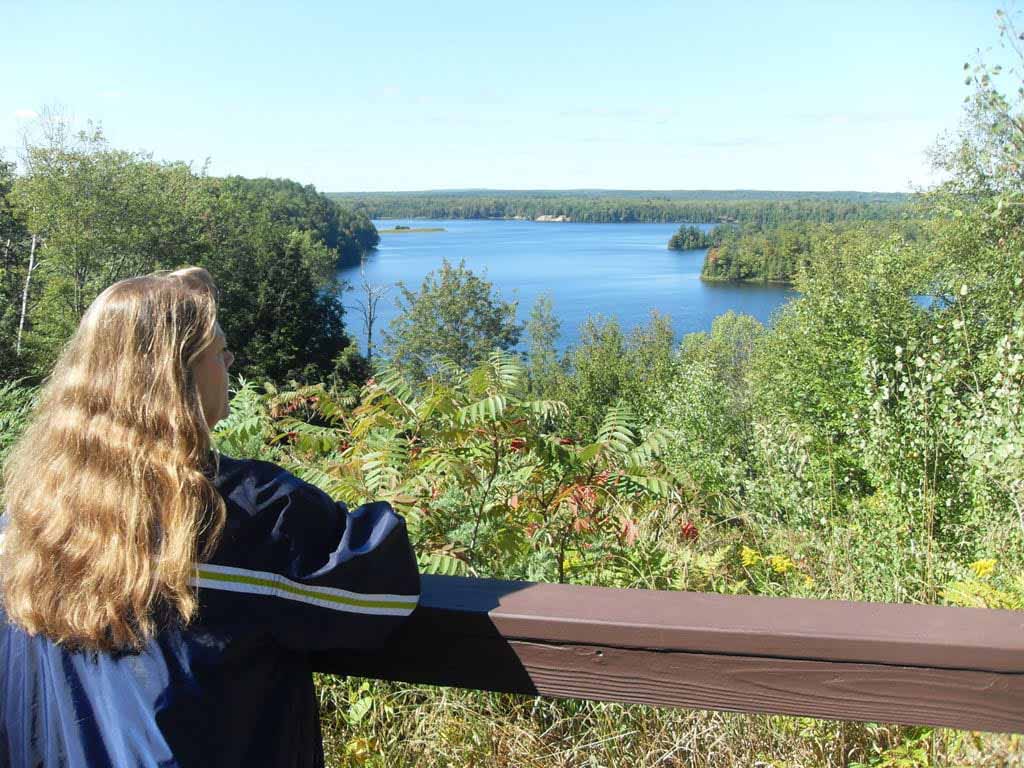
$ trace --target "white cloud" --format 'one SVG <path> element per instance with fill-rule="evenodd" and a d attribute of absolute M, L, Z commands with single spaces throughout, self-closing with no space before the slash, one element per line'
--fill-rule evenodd
<path fill-rule="evenodd" d="M 17 109 L 14 113 L 14 117 L 18 119 L 33 119 L 39 117 L 38 113 L 33 110 L 29 109 Z"/>

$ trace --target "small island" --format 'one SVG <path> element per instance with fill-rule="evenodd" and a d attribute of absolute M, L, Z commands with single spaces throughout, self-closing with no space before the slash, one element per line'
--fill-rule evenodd
<path fill-rule="evenodd" d="M 668 244 L 669 250 L 691 250 L 708 248 L 720 243 L 721 238 L 717 227 L 707 232 L 696 226 L 683 224 L 678 231 L 672 236 Z"/>
<path fill-rule="evenodd" d="M 443 227 L 411 227 L 403 225 L 397 225 L 390 229 L 378 229 L 378 234 L 396 234 L 415 233 L 438 232 L 443 232 L 447 230 Z"/>

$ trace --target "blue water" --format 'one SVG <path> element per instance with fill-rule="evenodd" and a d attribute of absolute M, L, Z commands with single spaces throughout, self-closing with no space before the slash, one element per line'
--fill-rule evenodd
<path fill-rule="evenodd" d="M 399 281 L 416 291 L 427 273 L 438 268 L 446 257 L 453 265 L 464 259 L 467 267 L 492 282 L 503 300 L 517 300 L 519 321 L 526 319 L 537 296 L 545 292 L 552 295 L 554 312 L 561 322 L 561 350 L 577 341 L 579 325 L 590 315 L 616 316 L 625 330 L 647 323 L 652 309 L 669 316 L 678 338 L 685 333 L 708 330 L 715 317 L 729 310 L 750 314 L 766 324 L 775 310 L 796 292 L 780 286 L 710 283 L 699 280 L 705 250 L 669 251 L 665 246 L 679 224 L 612 224 L 548 223 L 506 220 L 458 220 L 428 221 L 420 219 L 375 221 L 380 230 L 401 224 L 413 227 L 444 227 L 445 232 L 427 233 L 382 234 L 380 245 L 357 263 L 342 266 L 338 275 L 356 287 L 362 282 L 361 272 L 371 285 L 393 285 Z M 365 352 L 365 334 L 362 317 L 355 310 L 357 290 L 342 294 L 347 309 L 346 324 Z M 379 304 L 374 333 L 379 346 L 380 332 L 398 312 L 395 302 L 400 293 L 394 286 Z"/>

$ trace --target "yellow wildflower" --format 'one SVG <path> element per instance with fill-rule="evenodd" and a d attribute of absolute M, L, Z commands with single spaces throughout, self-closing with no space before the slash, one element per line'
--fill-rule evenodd
<path fill-rule="evenodd" d="M 747 546 L 743 546 L 741 553 L 741 562 L 746 567 L 751 567 L 756 565 L 761 562 L 762 558 L 761 554 L 756 550 Z"/>
<path fill-rule="evenodd" d="M 804 575 L 804 585 L 806 588 L 810 588 L 814 586 L 815 580 L 810 576 Z"/>
<path fill-rule="evenodd" d="M 795 569 L 796 567 L 795 563 L 788 557 L 781 555 L 772 555 L 767 558 L 768 563 L 774 572 L 778 574 L 785 574 Z"/>
<path fill-rule="evenodd" d="M 351 763 L 358 765 L 364 764 L 373 754 L 373 750 L 371 742 L 365 738 L 359 737 L 348 741 L 345 747 L 345 753 Z"/>
<path fill-rule="evenodd" d="M 997 563 L 997 559 L 991 558 L 993 559 L 984 559 L 973 562 L 969 566 L 976 577 L 980 579 L 986 578 L 992 574 Z"/>

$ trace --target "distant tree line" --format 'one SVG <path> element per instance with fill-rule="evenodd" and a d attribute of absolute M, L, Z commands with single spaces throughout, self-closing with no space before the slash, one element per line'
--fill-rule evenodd
<path fill-rule="evenodd" d="M 428 218 L 441 219 L 536 218 L 542 215 L 568 217 L 571 221 L 596 223 L 641 222 L 738 223 L 769 227 L 785 221 L 832 222 L 893 219 L 905 215 L 909 196 L 865 193 L 831 193 L 834 197 L 822 196 L 827 193 L 756 193 L 756 198 L 715 197 L 710 193 L 703 199 L 673 197 L 684 193 L 581 193 L 467 191 L 432 193 L 372 193 L 330 194 L 332 198 L 372 218 Z"/>
<path fill-rule="evenodd" d="M 4 378 L 37 381 L 44 377 L 89 304 L 102 289 L 121 278 L 192 264 L 209 268 L 219 286 L 222 322 L 237 360 L 235 371 L 249 377 L 343 381 L 359 379 L 365 366 L 345 332 L 343 308 L 337 298 L 336 271 L 338 263 L 378 243 L 377 231 L 365 214 L 347 210 L 309 186 L 282 179 L 215 178 L 181 163 L 156 162 L 147 154 L 113 149 L 99 130 L 72 134 L 60 120 L 44 125 L 44 138 L 27 146 L 20 174 L 13 163 L 0 158 L 0 364 Z"/>

